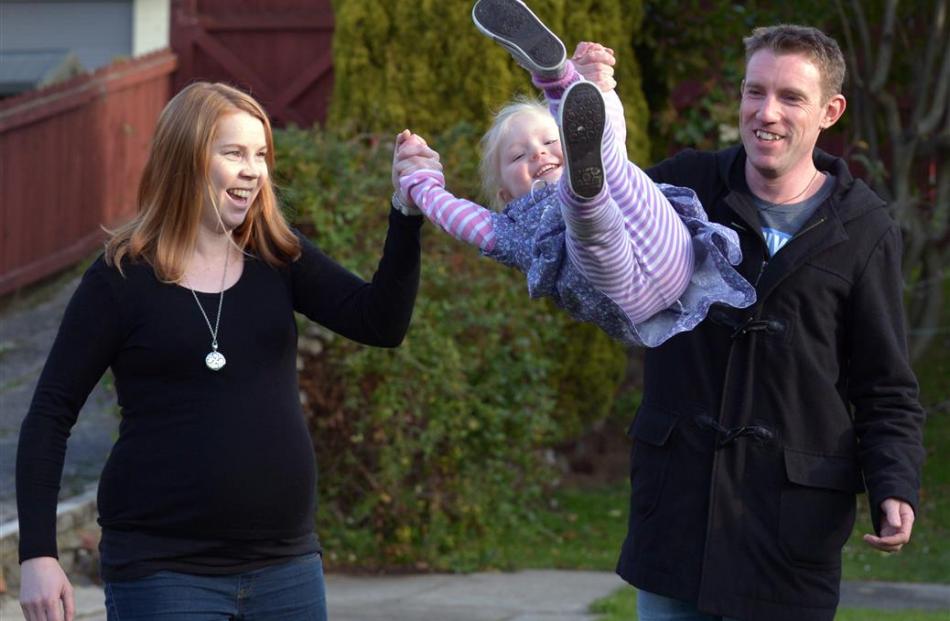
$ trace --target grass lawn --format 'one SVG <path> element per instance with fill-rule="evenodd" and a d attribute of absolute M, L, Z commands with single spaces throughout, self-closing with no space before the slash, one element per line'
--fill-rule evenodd
<path fill-rule="evenodd" d="M 559 489 L 551 498 L 549 511 L 538 513 L 536 522 L 507 536 L 505 544 L 495 551 L 492 565 L 504 569 L 551 568 L 614 571 L 618 553 L 626 531 L 626 509 L 629 498 L 627 483 L 619 483 L 603 487 L 590 489 Z"/>
<path fill-rule="evenodd" d="M 636 621 L 636 591 L 632 588 L 622 588 L 611 595 L 593 603 L 591 607 L 591 612 L 599 615 L 598 621 Z M 836 621 L 946 621 L 947 617 L 946 612 L 904 611 L 883 611 L 852 608 L 854 609 L 840 609 L 836 615 Z"/>

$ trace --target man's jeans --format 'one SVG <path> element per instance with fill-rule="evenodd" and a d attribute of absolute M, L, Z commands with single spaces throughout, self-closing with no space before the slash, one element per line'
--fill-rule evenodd
<path fill-rule="evenodd" d="M 258 621 L 327 621 L 325 588 L 320 555 L 314 554 L 282 564 L 234 575 L 212 576 L 163 571 L 140 579 L 104 584 L 108 621 L 172 621 Z"/>
<path fill-rule="evenodd" d="M 736 621 L 732 619 L 716 616 L 699 612 L 693 604 L 640 590 L 637 596 L 637 609 L 639 621 Z"/>

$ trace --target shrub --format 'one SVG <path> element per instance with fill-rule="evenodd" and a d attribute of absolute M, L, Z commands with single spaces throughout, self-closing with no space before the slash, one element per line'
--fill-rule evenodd
<path fill-rule="evenodd" d="M 576 324 L 564 313 L 528 297 L 523 275 L 479 257 L 476 251 L 427 225 L 424 230 L 422 284 L 410 332 L 400 349 L 382 350 L 359 346 L 306 322 L 301 322 L 301 389 L 317 454 L 320 477 L 317 526 L 331 564 L 357 564 L 370 567 L 403 565 L 449 569 L 492 566 L 500 534 L 514 524 L 530 525 L 535 507 L 553 476 L 543 457 L 543 449 L 608 412 L 626 359 L 621 348 L 592 326 Z M 290 130 L 276 132 L 280 193 L 301 229 L 312 235 L 322 249 L 353 271 L 369 278 L 378 262 L 387 224 L 392 140 L 346 128 L 338 132 Z M 478 136 L 473 126 L 462 122 L 430 140 L 443 154 L 450 189 L 473 197 L 477 183 L 474 147 Z"/>
<path fill-rule="evenodd" d="M 393 133 L 405 127 L 428 137 L 466 120 L 484 132 L 492 113 L 518 92 L 536 94 L 527 73 L 513 62 L 507 52 L 477 31 L 471 20 L 472 1 L 421 0 L 414 2 L 386 2 L 379 0 L 335 0 L 334 63 L 334 90 L 329 116 L 331 126 L 355 121 L 358 129 Z M 642 0 L 530 0 L 529 5 L 564 42 L 570 55 L 579 40 L 597 41 L 614 49 L 618 59 L 616 70 L 619 92 L 625 104 L 629 154 L 635 161 L 644 161 L 649 151 L 646 124 L 648 113 L 641 87 L 640 67 L 631 45 L 642 19 Z"/>

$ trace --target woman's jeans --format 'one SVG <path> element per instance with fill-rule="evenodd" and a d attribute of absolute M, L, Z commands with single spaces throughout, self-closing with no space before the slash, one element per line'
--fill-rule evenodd
<path fill-rule="evenodd" d="M 640 590 L 637 596 L 637 611 L 639 621 L 734 621 L 730 619 L 699 612 L 695 605 L 649 592 Z"/>
<path fill-rule="evenodd" d="M 175 621 L 327 621 L 325 589 L 321 557 L 315 553 L 286 563 L 235 575 L 211 576 L 164 571 L 139 579 L 105 584 L 106 607 L 109 621 L 150 620 Z"/>

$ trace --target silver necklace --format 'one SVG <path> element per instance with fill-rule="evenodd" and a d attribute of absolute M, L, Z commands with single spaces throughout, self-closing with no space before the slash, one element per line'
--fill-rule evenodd
<path fill-rule="evenodd" d="M 229 261 L 230 253 L 230 247 L 227 252 L 225 264 L 221 282 L 216 320 L 213 329 L 210 321 L 193 288 L 188 287 L 192 294 L 201 313 L 205 320 L 212 337 L 211 347 L 212 351 L 207 354 L 205 358 L 205 363 L 208 368 L 213 371 L 218 371 L 224 367 L 226 363 L 226 359 L 224 355 L 218 351 L 218 345 L 217 338 L 223 303 L 224 289 Z"/>
<path fill-rule="evenodd" d="M 809 182 L 801 192 L 789 199 L 778 203 L 773 203 L 760 209 L 760 211 L 768 212 L 780 206 L 793 203 L 797 199 L 807 192 L 807 191 L 811 186 L 818 175 L 820 171 L 816 168 L 815 172 Z"/>

